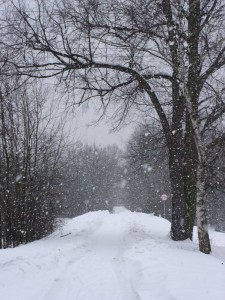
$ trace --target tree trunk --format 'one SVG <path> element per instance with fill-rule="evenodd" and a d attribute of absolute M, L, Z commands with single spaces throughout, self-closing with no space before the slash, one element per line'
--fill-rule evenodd
<path fill-rule="evenodd" d="M 198 157 L 197 174 L 197 187 L 196 208 L 196 212 L 198 232 L 199 244 L 199 248 L 202 253 L 209 254 L 211 251 L 211 249 L 209 237 L 207 229 L 207 225 L 206 212 L 204 200 L 205 184 L 204 164 L 206 160 L 205 149 L 204 143 L 202 139 L 201 133 L 198 124 L 196 115 L 194 111 L 190 95 L 188 88 L 186 87 L 184 91 L 186 97 L 186 101 L 189 115 L 190 115 L 191 122 L 194 134 L 196 148 Z"/>
<path fill-rule="evenodd" d="M 184 186 L 182 172 L 183 174 L 183 158 L 182 151 L 180 145 L 180 141 L 175 138 L 172 146 L 169 150 L 169 165 L 171 185 L 172 199 L 172 215 L 171 230 L 170 234 L 172 239 L 176 241 L 183 240 L 189 238 L 189 234 L 187 230 L 187 211 L 185 202 L 184 197 Z"/>
<path fill-rule="evenodd" d="M 199 164 L 197 172 L 197 179 L 198 177 L 197 184 L 197 198 L 196 209 L 197 223 L 198 231 L 199 247 L 200 251 L 208 255 L 211 251 L 210 241 L 208 232 L 207 227 L 207 223 L 205 207 L 204 198 L 205 186 L 204 171 L 204 167 L 200 164 Z"/>
<path fill-rule="evenodd" d="M 184 197 L 187 209 L 187 228 L 189 237 L 192 241 L 193 235 L 193 230 L 196 213 L 196 206 L 197 188 L 196 190 L 197 184 L 197 167 L 198 161 L 197 156 L 197 152 L 195 144 L 194 134 L 189 114 L 187 112 L 186 121 L 186 131 L 184 143 L 184 168 L 183 172 L 184 184 Z"/>

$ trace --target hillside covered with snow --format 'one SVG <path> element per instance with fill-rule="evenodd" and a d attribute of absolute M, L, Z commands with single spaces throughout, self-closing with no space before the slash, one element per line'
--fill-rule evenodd
<path fill-rule="evenodd" d="M 210 232 L 210 236 L 213 247 L 212 255 L 206 255 L 199 252 L 197 243 L 189 241 L 177 242 L 171 241 L 169 237 L 170 223 L 164 219 L 145 214 L 126 211 L 110 214 L 107 210 L 89 213 L 73 219 L 66 220 L 61 228 L 47 238 L 13 249 L 0 250 L 0 299 L 5 300 L 123 300 L 220 300 L 225 300 L 225 233 Z"/>

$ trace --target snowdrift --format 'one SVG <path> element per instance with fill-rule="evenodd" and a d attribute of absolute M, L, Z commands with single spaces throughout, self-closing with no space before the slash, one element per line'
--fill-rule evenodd
<path fill-rule="evenodd" d="M 124 210 L 117 210 L 118 213 L 111 214 L 107 211 L 91 212 L 73 219 L 67 219 L 62 227 L 47 238 L 13 249 L 0 250 L 0 296 L 2 300 L 111 300 L 213 300 L 225 300 L 225 233 L 210 232 L 214 252 L 210 255 L 205 255 L 199 252 L 197 243 L 189 241 L 177 242 L 171 241 L 169 237 L 170 223 L 165 219 L 141 213 L 134 213 Z"/>

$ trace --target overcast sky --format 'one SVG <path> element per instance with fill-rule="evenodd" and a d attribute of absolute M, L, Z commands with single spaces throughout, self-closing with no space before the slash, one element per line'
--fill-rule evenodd
<path fill-rule="evenodd" d="M 98 120 L 99 116 L 94 109 L 90 108 L 86 111 L 81 110 L 83 109 L 78 109 L 75 115 L 69 117 L 70 135 L 75 135 L 75 138 L 85 143 L 100 145 L 105 146 L 111 144 L 115 144 L 123 148 L 124 148 L 132 133 L 134 127 L 130 125 L 124 126 L 120 129 L 115 131 L 112 131 L 113 126 L 111 121 L 106 119 L 99 121 L 96 125 L 92 124 L 97 122 L 94 121 Z"/>
<path fill-rule="evenodd" d="M 89 108 L 87 108 L 83 105 L 79 107 L 75 105 L 73 106 L 74 110 L 73 112 L 65 102 L 66 102 L 59 90 L 57 89 L 53 79 L 48 79 L 41 84 L 48 90 L 47 98 L 49 98 L 48 102 L 47 107 L 53 107 L 56 118 L 61 118 L 62 120 L 66 120 L 66 130 L 69 134 L 72 140 L 79 140 L 84 143 L 100 145 L 105 146 L 111 144 L 115 144 L 124 149 L 124 148 L 135 128 L 136 124 L 133 117 L 131 121 L 127 117 L 126 122 L 130 125 L 124 125 L 120 126 L 120 129 L 112 130 L 116 125 L 110 117 L 110 111 L 106 113 L 109 115 L 105 116 L 101 121 L 97 122 L 100 117 L 100 113 L 97 113 L 96 108 L 89 103 Z M 115 110 L 112 105 L 111 112 L 111 116 Z M 65 98 L 67 97 L 65 94 Z"/>

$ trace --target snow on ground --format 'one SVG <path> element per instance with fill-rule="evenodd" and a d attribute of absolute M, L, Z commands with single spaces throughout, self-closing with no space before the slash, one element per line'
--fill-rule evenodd
<path fill-rule="evenodd" d="M 106 211 L 92 212 L 70 220 L 66 220 L 64 226 L 47 238 L 13 249 L 0 250 L 0 299 L 5 300 L 123 300 L 212 300 L 225 300 L 225 234 L 212 232 L 213 254 L 205 255 L 198 251 L 198 245 L 190 241 L 174 242 L 169 239 L 170 223 L 164 219 L 145 214 L 119 210 L 119 213 L 110 214 Z"/>

